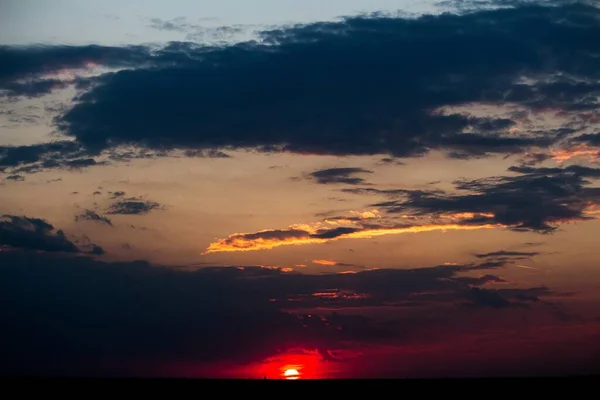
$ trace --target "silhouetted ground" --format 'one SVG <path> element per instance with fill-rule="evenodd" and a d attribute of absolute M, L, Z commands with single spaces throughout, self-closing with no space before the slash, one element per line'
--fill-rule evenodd
<path fill-rule="evenodd" d="M 441 389 L 445 395 L 458 394 L 462 397 L 471 395 L 479 398 L 486 395 L 503 393 L 514 395 L 529 387 L 539 395 L 543 393 L 572 395 L 589 385 L 590 389 L 596 388 L 600 380 L 600 375 L 588 376 L 522 378 L 447 379 L 362 379 L 318 380 L 240 379 L 236 380 L 224 379 L 187 379 L 85 378 L 24 378 L 20 377 L 0 378 L 5 390 L 14 384 L 23 396 L 28 389 L 37 393 L 38 389 L 47 390 L 57 389 L 62 394 L 71 391 L 78 394 L 83 389 L 88 394 L 108 389 L 113 394 L 129 385 L 139 393 L 146 389 L 151 393 L 156 393 L 162 389 L 171 394 L 179 388 L 187 390 L 191 389 L 201 390 L 198 395 L 204 395 L 209 388 L 214 387 L 221 394 L 228 391 L 248 390 L 255 389 L 265 393 L 280 393 L 279 390 L 289 390 L 293 387 L 294 393 L 304 388 L 315 395 L 314 389 L 322 390 L 328 387 L 339 390 L 351 387 L 361 387 L 377 389 L 385 387 L 402 390 L 398 395 L 409 389 L 419 390 L 419 396 L 429 391 L 433 394 L 439 394 Z"/>

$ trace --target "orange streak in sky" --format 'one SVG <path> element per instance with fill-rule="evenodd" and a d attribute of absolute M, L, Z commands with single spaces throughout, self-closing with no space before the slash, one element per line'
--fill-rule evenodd
<path fill-rule="evenodd" d="M 560 150 L 551 151 L 552 158 L 558 163 L 562 163 L 572 158 L 582 157 L 587 159 L 592 162 L 598 161 L 599 156 L 599 152 L 598 148 L 591 147 L 586 145 L 581 145 L 570 149 Z"/>
<path fill-rule="evenodd" d="M 458 230 L 473 230 L 497 228 L 504 226 L 491 224 L 479 225 L 440 224 L 442 225 L 426 225 L 406 227 L 392 228 L 369 229 L 350 233 L 331 238 L 298 237 L 279 239 L 266 238 L 247 239 L 243 237 L 249 233 L 236 233 L 210 244 L 202 254 L 225 252 L 252 251 L 271 249 L 277 247 L 291 245 L 319 244 L 342 239 L 364 239 L 381 236 L 408 233 L 414 233 L 435 231 Z"/>
<path fill-rule="evenodd" d="M 312 263 L 316 264 L 329 266 L 333 266 L 337 265 L 337 263 L 336 261 L 326 260 L 312 260 Z"/>

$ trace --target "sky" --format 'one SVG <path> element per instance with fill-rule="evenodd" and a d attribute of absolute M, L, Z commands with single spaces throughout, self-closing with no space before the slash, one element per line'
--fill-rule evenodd
<path fill-rule="evenodd" d="M 187 377 L 297 379 L 528 376 L 600 373 L 600 274 L 597 238 L 600 233 L 600 42 L 600 10 L 592 2 L 556 1 L 270 1 L 106 1 L 102 2 L 9 0 L 0 2 L 0 317 L 3 321 L 1 375 Z"/>

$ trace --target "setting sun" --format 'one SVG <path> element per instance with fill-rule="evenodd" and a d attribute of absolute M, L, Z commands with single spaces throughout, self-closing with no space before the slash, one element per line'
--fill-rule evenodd
<path fill-rule="evenodd" d="M 284 376 L 288 379 L 298 379 L 299 376 L 299 372 L 295 369 L 288 369 L 284 372 Z"/>

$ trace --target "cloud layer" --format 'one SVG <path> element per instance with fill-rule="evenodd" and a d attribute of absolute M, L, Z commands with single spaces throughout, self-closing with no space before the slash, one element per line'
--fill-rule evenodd
<path fill-rule="evenodd" d="M 380 15 L 350 17 L 341 21 L 306 24 L 261 32 L 261 41 L 219 46 L 201 46 L 196 43 L 174 42 L 163 48 L 86 46 L 80 47 L 53 46 L 25 48 L 1 47 L 0 87 L 27 95 L 35 83 L 47 88 L 43 75 L 92 63 L 119 70 L 76 80 L 80 92 L 72 106 L 57 116 L 57 128 L 92 153 L 123 144 L 157 149 L 180 148 L 191 149 L 248 148 L 322 154 L 387 154 L 398 157 L 421 155 L 432 149 L 442 149 L 455 158 L 483 157 L 492 154 L 514 154 L 547 147 L 564 139 L 564 132 L 518 130 L 519 115 L 481 117 L 443 110 L 449 107 L 475 103 L 502 105 L 510 104 L 537 111 L 555 109 L 568 114 L 597 113 L 600 70 L 600 44 L 591 39 L 600 35 L 597 7 L 551 1 L 544 6 L 527 3 L 511 3 L 511 7 L 405 19 Z M 38 160 L 40 152 L 6 149 L 5 165 Z M 28 87 L 16 88 L 23 79 L 34 80 Z M 585 137 L 586 143 L 594 143 L 591 136 Z"/>
<path fill-rule="evenodd" d="M 4 215 L 0 217 L 0 247 L 9 246 L 12 248 L 16 248 L 36 250 L 51 252 L 81 253 L 102 254 L 104 251 L 98 246 L 92 243 L 87 240 L 78 246 L 75 242 L 69 239 L 62 230 L 55 229 L 53 225 L 42 219 L 23 216 Z"/>
<path fill-rule="evenodd" d="M 458 276 L 459 272 L 478 271 L 478 266 L 446 266 L 409 270 L 378 270 L 347 274 L 305 275 L 264 267 L 207 267 L 195 272 L 176 271 L 171 268 L 154 267 L 144 262 L 124 263 L 103 263 L 84 257 L 66 257 L 22 251 L 0 252 L 0 313 L 5 325 L 0 372 L 15 374 L 58 375 L 142 375 L 146 365 L 162 366 L 153 373 L 164 373 L 166 366 L 176 363 L 201 363 L 224 361 L 239 363 L 261 360 L 290 348 L 319 349 L 322 353 L 346 347 L 347 343 L 401 338 L 410 327 L 410 320 L 385 325 L 367 316 L 347 316 L 334 313 L 320 319 L 300 310 L 309 307 L 369 307 L 393 304 L 412 307 L 437 305 L 500 308 L 514 307 L 521 308 L 541 302 L 541 298 L 554 294 L 549 288 L 491 289 L 482 287 L 485 283 L 503 280 L 493 275 L 471 278 Z"/>

